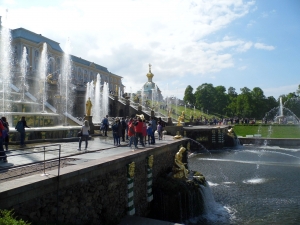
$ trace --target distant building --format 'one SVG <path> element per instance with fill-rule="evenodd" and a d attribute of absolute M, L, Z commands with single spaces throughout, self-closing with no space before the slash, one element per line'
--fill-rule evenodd
<path fill-rule="evenodd" d="M 12 52 L 14 73 L 13 78 L 16 82 L 19 78 L 20 66 L 23 50 L 25 47 L 27 54 L 28 68 L 27 66 L 28 75 L 26 78 L 32 81 L 36 80 L 39 60 L 42 52 L 44 43 L 47 43 L 47 49 L 49 62 L 48 67 L 48 74 L 52 74 L 52 79 L 58 80 L 61 72 L 64 54 L 64 52 L 61 48 L 59 43 L 41 35 L 25 29 L 23 28 L 20 28 L 11 30 L 12 38 Z M 75 89 L 78 97 L 76 101 L 76 105 L 84 105 L 84 93 L 86 90 L 86 85 L 88 82 L 95 81 L 98 73 L 100 74 L 101 80 L 101 84 L 108 82 L 110 91 L 113 92 L 118 89 L 122 93 L 124 93 L 124 86 L 122 83 L 122 77 L 113 73 L 109 72 L 107 68 L 95 63 L 70 54 L 72 62 L 71 83 L 75 84 Z M 84 107 L 75 107 L 74 116 L 83 116 L 84 112 Z M 50 95 L 49 103 L 54 104 L 55 99 L 51 99 L 55 95 L 57 91 L 52 89 L 53 95 Z M 38 85 L 33 85 L 33 88 L 38 88 Z"/>
<path fill-rule="evenodd" d="M 155 102 L 160 101 L 158 102 L 163 101 L 163 97 L 161 93 L 161 91 L 157 85 L 152 81 L 152 79 L 154 76 L 154 75 L 151 71 L 151 64 L 149 64 L 149 71 L 146 75 L 148 79 L 148 80 L 143 86 L 141 90 L 137 92 L 138 97 L 143 95 L 143 101 L 150 100 Z"/>

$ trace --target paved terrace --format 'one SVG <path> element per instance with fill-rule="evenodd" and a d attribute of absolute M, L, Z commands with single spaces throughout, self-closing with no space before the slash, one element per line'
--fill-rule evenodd
<path fill-rule="evenodd" d="M 61 145 L 61 155 L 64 159 L 62 160 L 67 160 L 62 166 L 74 165 L 98 159 L 106 160 L 110 160 L 116 157 L 120 157 L 125 154 L 131 154 L 138 151 L 146 151 L 157 146 L 167 145 L 169 143 L 173 142 L 173 136 L 165 135 L 162 141 L 157 139 L 155 146 L 146 144 L 145 148 L 138 144 L 138 149 L 134 149 L 133 145 L 129 148 L 127 142 L 121 142 L 121 146 L 117 147 L 113 145 L 113 139 L 110 137 L 92 137 L 92 140 L 89 140 L 87 152 L 83 150 L 78 151 L 78 141 L 74 142 L 41 143 L 31 144 L 27 144 L 26 148 L 22 149 L 18 149 L 18 146 L 14 145 L 9 146 L 9 150 L 7 154 L 8 163 L 0 162 L 0 179 L 2 179 L 8 175 L 8 171 L 13 170 L 14 179 L 24 176 L 29 176 L 33 174 L 41 175 L 43 172 L 43 166 L 40 166 L 33 169 L 27 169 L 31 166 L 27 165 L 44 161 L 44 155 L 42 146 L 50 146 L 45 149 L 58 149 L 58 145 Z M 120 224 L 123 225 L 153 224 L 166 225 L 172 225 L 177 223 L 168 222 L 133 216 L 126 216 Z M 56 160 L 59 155 L 59 151 L 55 150 L 55 151 L 46 152 L 45 157 L 46 160 Z M 6 178 L 0 182 L 5 186 Z M 85 142 L 82 142 L 82 149 L 85 147 Z M 51 167 L 46 169 L 46 175 L 48 170 L 53 170 Z M 25 153 L 35 153 L 33 154 L 24 154 Z"/>

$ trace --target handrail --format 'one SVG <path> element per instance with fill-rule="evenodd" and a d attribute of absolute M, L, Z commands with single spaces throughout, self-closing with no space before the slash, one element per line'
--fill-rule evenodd
<path fill-rule="evenodd" d="M 29 155 L 38 154 L 43 153 L 43 160 L 37 160 L 36 162 L 32 163 L 29 164 L 32 165 L 39 163 L 43 163 L 43 174 L 40 175 L 48 175 L 46 172 L 46 161 L 54 160 L 57 161 L 58 159 L 58 172 L 57 176 L 61 175 L 60 174 L 61 158 L 61 144 L 49 144 L 51 145 L 35 146 L 34 149 L 42 149 L 41 151 L 29 152 L 25 152 L 14 154 L 9 154 L 9 158 L 18 156 Z M 9 167 L 4 167 L 0 168 L 0 174 L 4 174 L 4 171 L 7 171 L 12 170 L 23 167 L 29 165 L 25 163 L 25 164 Z M 55 152 L 53 151 L 58 151 L 59 155 L 57 159 L 57 157 L 51 158 L 46 160 L 46 153 L 49 152 Z M 7 176 L 1 177 L 0 175 L 0 181 L 1 181 L 13 178 L 13 177 L 17 177 L 20 175 L 16 175 L 12 176 Z M 33 149 L 32 147 L 28 147 L 28 148 L 17 149 L 13 151 L 19 150 L 24 151 L 24 150 Z M 29 174 L 32 172 L 27 172 L 29 173 L 25 173 L 25 174 Z M 23 172 L 22 175 L 24 174 Z M 54 150 L 53 148 L 54 146 Z M 48 151 L 47 149 L 48 147 Z"/>

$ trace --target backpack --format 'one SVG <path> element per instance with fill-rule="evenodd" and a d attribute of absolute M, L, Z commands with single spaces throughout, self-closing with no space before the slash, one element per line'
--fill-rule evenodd
<path fill-rule="evenodd" d="M 24 127 L 23 122 L 22 121 L 18 121 L 17 125 L 16 125 L 15 129 L 19 132 L 23 131 Z"/>

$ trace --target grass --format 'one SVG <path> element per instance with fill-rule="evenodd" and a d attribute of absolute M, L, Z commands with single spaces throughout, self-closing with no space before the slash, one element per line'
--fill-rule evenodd
<path fill-rule="evenodd" d="M 246 135 L 262 134 L 262 137 L 269 138 L 300 138 L 300 126 L 298 125 L 265 125 L 255 124 L 253 125 L 235 125 L 234 127 L 234 131 L 238 137 L 239 136 L 246 137 Z"/>

